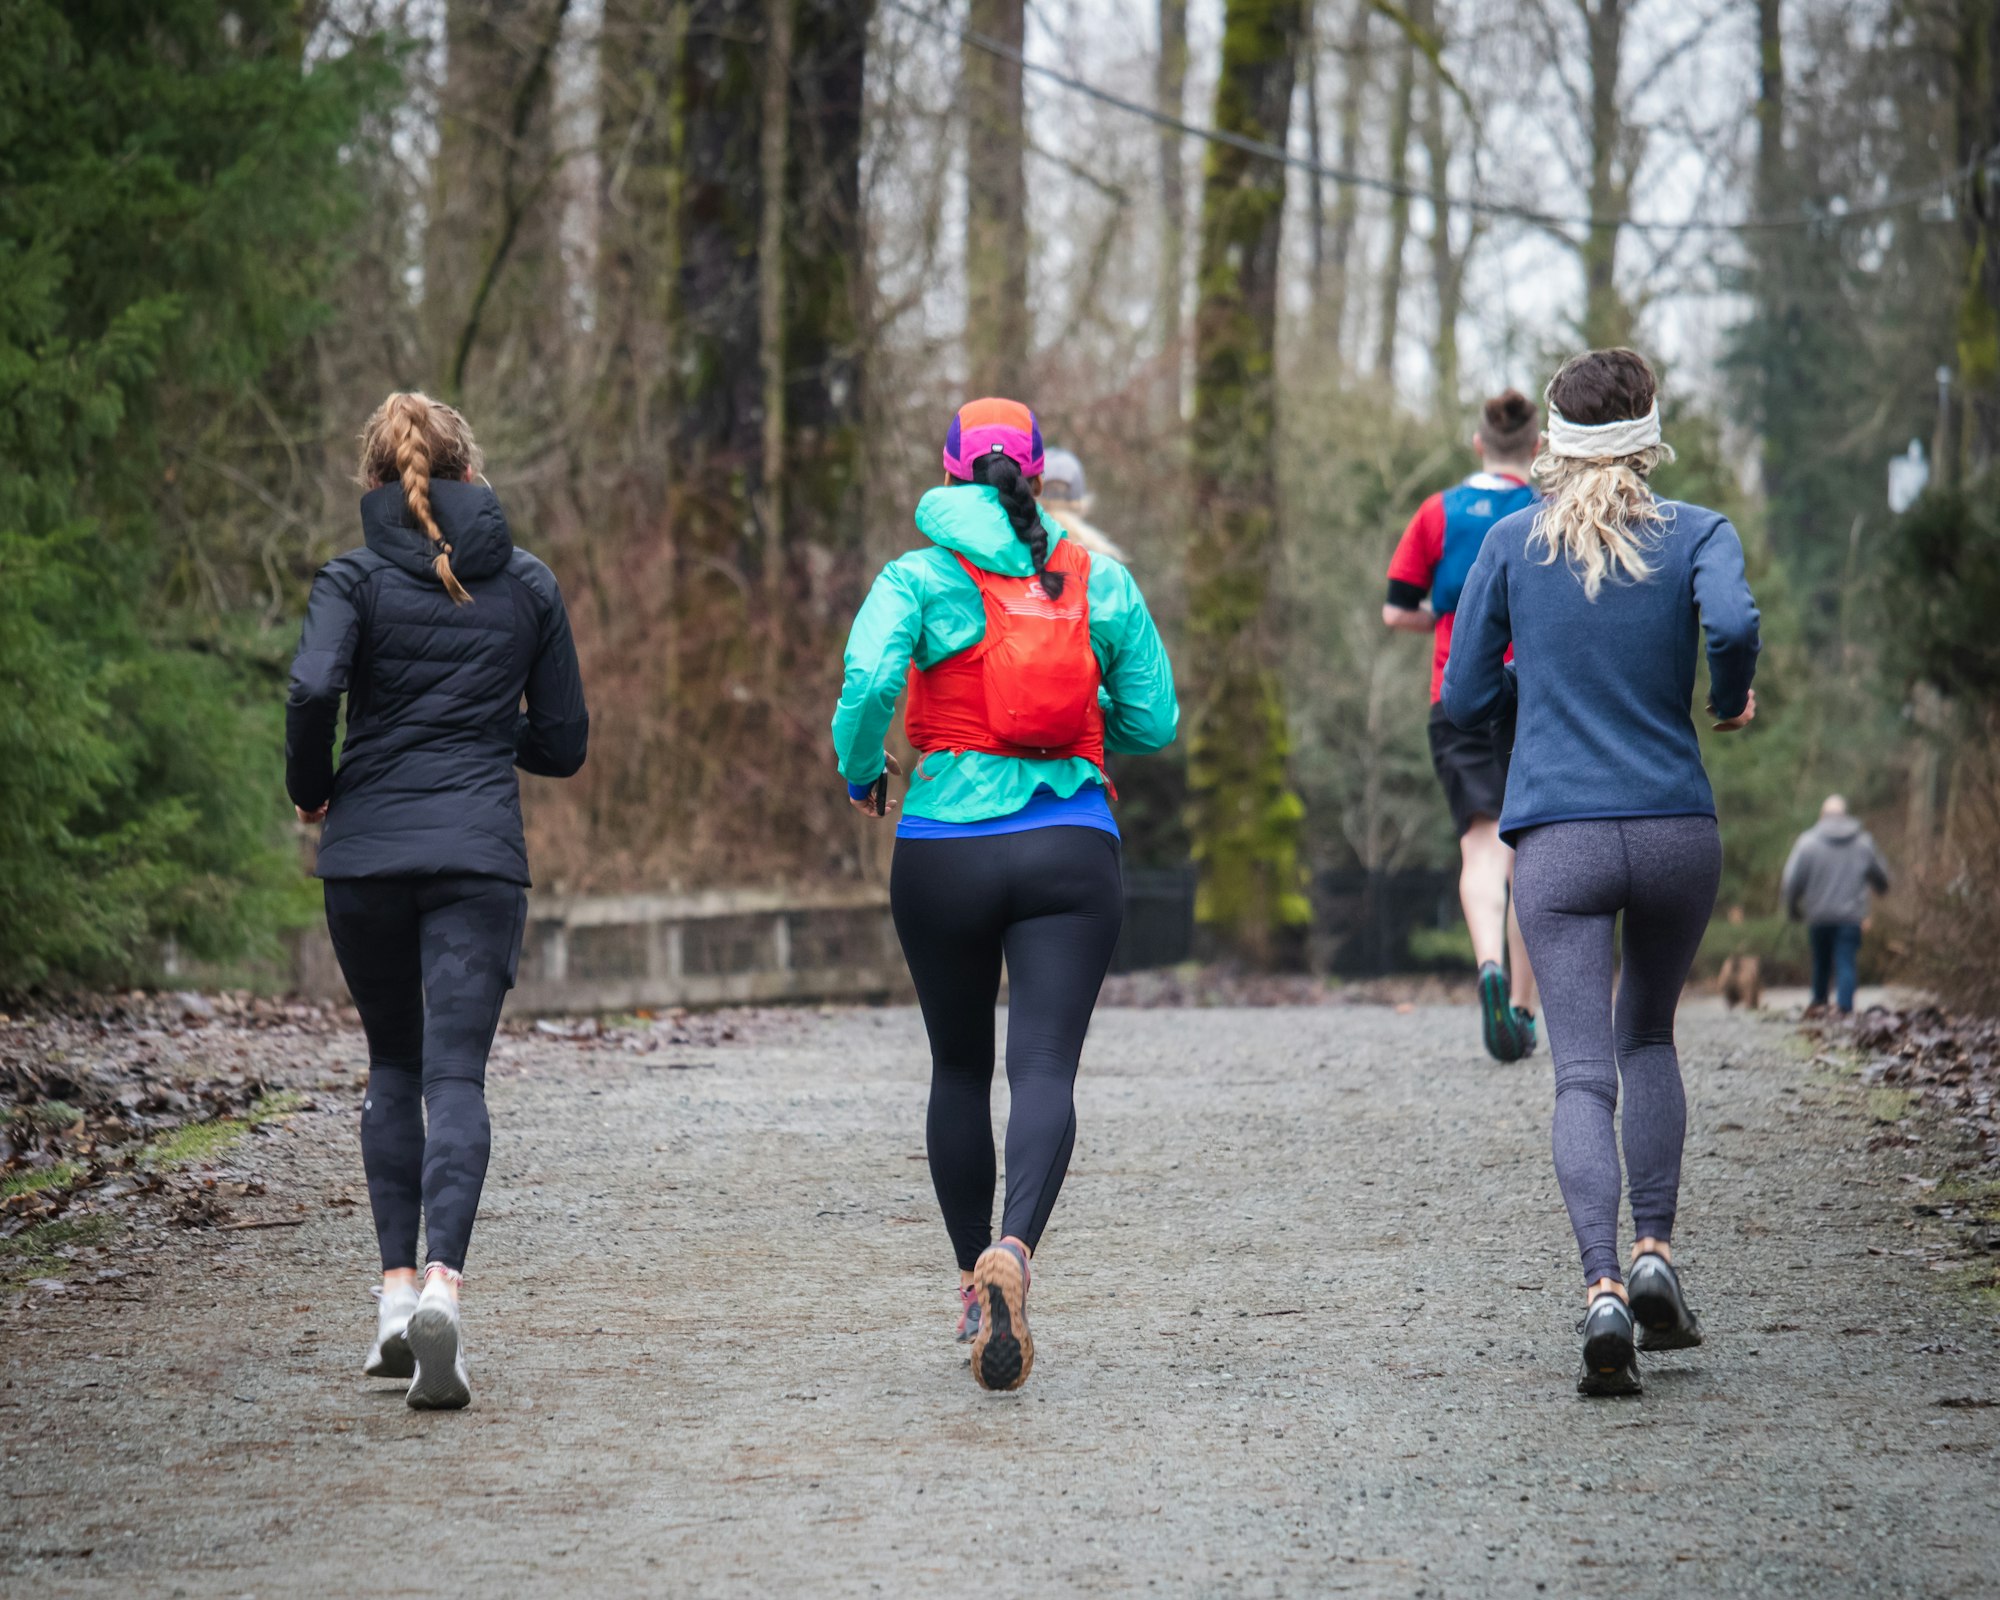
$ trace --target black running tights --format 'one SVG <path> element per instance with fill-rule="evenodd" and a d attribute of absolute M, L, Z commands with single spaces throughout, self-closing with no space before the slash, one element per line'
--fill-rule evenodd
<path fill-rule="evenodd" d="M 328 880 L 325 899 L 330 935 L 368 1040 L 370 1067 L 360 1126 L 363 1161 L 384 1271 L 416 1267 L 420 1215 L 425 1225 L 429 1260 L 462 1272 L 489 1157 L 490 1129 L 483 1091 L 486 1063 L 505 995 L 514 983 L 526 914 L 526 891 L 517 884 L 484 875 Z"/>
<path fill-rule="evenodd" d="M 1001 1233 L 1037 1247 L 1066 1173 L 1075 1138 L 1073 1090 L 1084 1037 L 1122 925 L 1123 903 L 1120 843 L 1115 835 L 1088 827 L 1060 826 L 1003 835 L 955 839 L 899 839 L 891 879 L 891 907 L 928 1030 L 933 1068 L 926 1143 L 933 1182 L 960 1269 L 969 1271 L 991 1241 L 996 1174 L 990 1095 L 995 1056 L 995 1006 L 1004 955 L 1010 987 L 1006 1067 L 1012 1102 L 1006 1135 L 1006 1188 Z"/>

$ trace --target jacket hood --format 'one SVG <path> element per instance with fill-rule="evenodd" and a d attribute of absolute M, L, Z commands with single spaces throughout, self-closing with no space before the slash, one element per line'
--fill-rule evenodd
<path fill-rule="evenodd" d="M 1006 576 L 1027 577 L 1035 571 L 1028 545 L 1020 539 L 999 500 L 998 491 L 987 484 L 968 484 L 933 488 L 923 495 L 914 515 L 917 529 L 935 544 L 962 555 L 983 570 Z M 1065 536 L 1063 526 L 1038 506 L 1039 517 L 1048 535 L 1051 550 Z"/>
<path fill-rule="evenodd" d="M 1857 839 L 1864 831 L 1861 822 L 1851 815 L 1837 815 L 1823 818 L 1813 827 L 1814 834 L 1830 843 L 1845 844 Z"/>
<path fill-rule="evenodd" d="M 484 578 L 504 570 L 514 549 L 505 516 L 493 491 L 483 484 L 433 478 L 430 482 L 431 511 L 450 550 L 451 568 L 461 580 Z M 438 582 L 433 564 L 438 551 L 409 511 L 400 484 L 391 483 L 368 492 L 360 501 L 364 540 L 367 548 L 403 569 L 434 583 Z"/>

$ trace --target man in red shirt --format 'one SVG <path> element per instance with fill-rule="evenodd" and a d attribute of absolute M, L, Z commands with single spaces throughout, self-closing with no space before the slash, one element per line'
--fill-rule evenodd
<path fill-rule="evenodd" d="M 1461 841 L 1461 901 L 1479 967 L 1479 994 L 1483 1036 L 1488 1051 L 1501 1061 L 1516 1061 L 1535 1049 L 1535 983 L 1508 900 L 1513 853 L 1498 834 L 1513 728 L 1496 726 L 1469 734 L 1454 726 L 1439 703 L 1458 597 L 1489 530 L 1504 517 L 1532 508 L 1537 500 L 1528 475 L 1541 443 L 1539 412 L 1518 390 L 1486 400 L 1472 443 L 1482 469 L 1455 488 L 1427 498 L 1408 525 L 1390 562 L 1383 621 L 1394 630 L 1431 634 L 1433 639 L 1429 736 L 1434 765 Z"/>

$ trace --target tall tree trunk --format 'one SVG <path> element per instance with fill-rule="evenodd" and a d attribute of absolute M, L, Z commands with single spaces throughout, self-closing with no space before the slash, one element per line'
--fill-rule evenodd
<path fill-rule="evenodd" d="M 505 393 L 512 417 L 529 426 L 537 409 L 553 410 L 562 395 L 550 380 L 563 351 L 560 215 L 552 118 L 555 57 L 570 0 L 450 0 L 446 7 L 445 79 L 440 94 L 432 212 L 425 242 L 425 319 L 431 334 L 433 380 L 449 395 L 475 405 Z"/>
<path fill-rule="evenodd" d="M 1344 49 L 1344 76 L 1341 99 L 1338 162 L 1342 171 L 1353 172 L 1358 161 L 1364 109 L 1371 68 L 1369 29 L 1373 14 L 1372 0 L 1354 0 L 1353 14 Z M 1322 336 L 1330 336 L 1337 353 L 1345 350 L 1345 325 L 1350 298 L 1351 254 L 1357 216 L 1358 192 L 1352 184 L 1341 186 L 1335 202 L 1329 254 L 1331 269 L 1326 293 L 1319 305 Z"/>
<path fill-rule="evenodd" d="M 659 5 L 656 0 L 604 0 L 598 65 L 600 170 L 594 316 L 602 352 L 597 432 L 607 456 L 629 468 L 644 466 L 656 474 L 665 459 L 662 394 L 667 368 L 667 334 L 677 162 L 673 106 L 687 19 L 685 7 Z M 664 498 L 657 482 L 648 502 L 657 508 Z"/>
<path fill-rule="evenodd" d="M 1189 633 L 1193 710 L 1189 765 L 1189 826 L 1199 873 L 1197 915 L 1227 951 L 1267 961 L 1309 917 L 1298 853 L 1302 807 L 1287 783 L 1288 734 L 1265 615 L 1276 542 L 1275 341 L 1285 169 L 1227 145 L 1211 144 L 1205 158 L 1199 262 L 1192 476 L 1194 516 L 1189 555 Z M 1213 122 L 1219 129 L 1281 146 L 1286 142 L 1304 0 L 1227 0 Z"/>
<path fill-rule="evenodd" d="M 768 611 L 774 619 L 781 601 L 785 548 L 783 488 L 785 475 L 786 379 L 784 311 L 788 280 L 784 239 L 787 217 L 787 166 L 793 39 L 793 0 L 765 0 L 766 15 L 759 139 L 760 214 L 758 240 L 758 340 L 762 363 L 762 447 L 756 508 L 762 542 L 761 561 Z M 776 651 L 766 651 L 765 664 L 775 683 Z"/>
<path fill-rule="evenodd" d="M 1756 274 L 1756 300 L 1761 327 L 1756 348 L 1759 411 L 1762 424 L 1760 472 L 1766 505 L 1776 510 L 1787 504 L 1786 484 L 1787 454 L 1770 425 L 1786 363 L 1784 329 L 1795 311 L 1786 272 L 1791 242 L 1780 231 L 1771 229 L 1750 243 Z M 1775 218 L 1785 200 L 1788 185 L 1785 149 L 1785 73 L 1782 26 L 1783 0 L 1758 0 L 1758 95 L 1756 111 L 1757 136 L 1753 205 L 1758 216 Z"/>
<path fill-rule="evenodd" d="M 968 39 L 963 52 L 963 101 L 967 124 L 967 210 L 965 240 L 966 344 L 969 383 L 974 393 L 1019 396 L 1026 391 L 1030 333 L 1024 157 L 1025 153 L 1023 70 L 1018 61 L 1006 59 Z M 1019 53 L 1024 43 L 1025 0 L 970 0 L 967 31 Z"/>
<path fill-rule="evenodd" d="M 1623 215 L 1628 201 L 1627 129 L 1620 112 L 1619 84 L 1627 0 L 1577 0 L 1585 17 L 1588 42 L 1590 176 L 1587 197 L 1592 222 L 1581 246 L 1586 296 L 1581 334 L 1591 348 L 1626 345 L 1632 336 L 1632 315 L 1616 284 L 1616 267 L 1621 228 L 1613 219 Z"/>
<path fill-rule="evenodd" d="M 1183 135 L 1174 128 L 1161 128 L 1158 139 L 1161 221 L 1161 248 L 1158 308 L 1165 373 L 1166 411 L 1172 424 L 1179 425 L 1182 400 L 1182 301 L 1185 283 L 1186 205 Z M 1179 119 L 1184 113 L 1188 56 L 1187 33 L 1187 0 L 1158 0 L 1160 50 L 1156 73 L 1156 104 L 1162 113 Z"/>
<path fill-rule="evenodd" d="M 752 499 L 762 487 L 764 375 L 760 317 L 761 300 L 760 249 L 764 211 L 761 120 L 768 21 L 766 0 L 691 0 L 669 115 L 677 122 L 678 191 L 673 195 L 670 299 L 672 435 L 670 503 L 678 539 L 743 570 L 755 556 L 757 520 Z"/>
<path fill-rule="evenodd" d="M 1446 121 L 1443 73 L 1433 70 L 1426 74 L 1424 129 L 1432 218 L 1429 244 L 1436 309 L 1434 364 L 1437 410 L 1442 417 L 1455 417 L 1460 402 L 1458 332 L 1465 267 L 1475 239 L 1469 234 L 1463 253 L 1453 251 L 1449 197 L 1450 141 Z"/>
<path fill-rule="evenodd" d="M 1319 46 L 1322 0 L 1307 0 L 1304 38 L 1301 52 L 1305 60 L 1304 107 L 1307 122 L 1308 158 L 1314 170 L 1308 177 L 1307 209 L 1309 236 L 1308 288 L 1311 302 L 1316 308 L 1325 292 L 1326 222 L 1324 199 L 1324 182 L 1318 169 L 1324 165 L 1321 117 L 1320 73 L 1321 53 Z"/>
<path fill-rule="evenodd" d="M 2000 454 L 2000 183 L 1996 183 L 1991 154 L 2000 144 L 2000 0 L 1959 0 L 1955 110 L 1957 152 L 1960 163 L 1980 162 L 1969 181 L 1960 223 L 1966 251 L 1957 343 L 1959 406 L 1962 414 L 1958 479 L 1969 484 L 1990 472 Z"/>
<path fill-rule="evenodd" d="M 792 0 L 795 9 L 786 189 L 783 385 L 786 420 L 782 515 L 794 568 L 792 581 L 809 585 L 805 597 L 818 621 L 845 620 L 858 596 L 863 539 L 859 490 L 864 377 L 862 341 L 866 247 L 861 202 L 861 163 L 866 49 L 872 5 L 869 0 Z"/>
<path fill-rule="evenodd" d="M 1409 231 L 1410 205 L 1408 196 L 1399 193 L 1391 200 L 1388 218 L 1388 235 L 1380 290 L 1378 340 L 1374 366 L 1378 377 L 1392 378 L 1404 274 L 1403 254 Z M 1414 41 L 1406 37 L 1399 47 L 1397 77 L 1389 131 L 1387 176 L 1391 182 L 1401 183 L 1406 179 L 1409 140 L 1411 133 L 1418 51 Z M 1412 20 L 1427 27 L 1429 7 L 1425 0 L 1413 0 L 1410 10 Z"/>

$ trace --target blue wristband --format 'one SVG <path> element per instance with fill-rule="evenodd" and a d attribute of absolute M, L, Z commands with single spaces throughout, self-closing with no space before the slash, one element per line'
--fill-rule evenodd
<path fill-rule="evenodd" d="M 848 798 L 855 800 L 864 800 L 869 798 L 874 788 L 874 780 L 867 783 L 847 783 Z"/>

